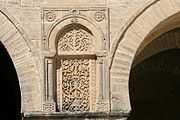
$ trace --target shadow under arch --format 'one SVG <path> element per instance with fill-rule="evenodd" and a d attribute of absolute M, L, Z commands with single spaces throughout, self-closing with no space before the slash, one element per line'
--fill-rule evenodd
<path fill-rule="evenodd" d="M 21 94 L 20 89 L 19 82 L 15 68 L 13 63 L 6 49 L 2 43 L 0 41 L 0 82 L 1 80 L 0 87 L 0 93 L 1 97 L 0 102 L 1 109 L 0 110 L 0 118 L 6 120 L 20 120 L 21 118 L 21 113 L 20 115 L 21 109 Z"/>
<path fill-rule="evenodd" d="M 180 75 L 180 62 L 179 64 L 180 56 L 180 49 L 176 48 L 172 49 L 160 52 L 146 59 L 137 65 L 133 68 L 132 69 L 130 74 L 129 87 L 130 99 L 132 110 L 130 116 L 127 120 L 179 120 L 180 118 L 179 114 L 180 112 L 180 79 L 179 81 Z"/>

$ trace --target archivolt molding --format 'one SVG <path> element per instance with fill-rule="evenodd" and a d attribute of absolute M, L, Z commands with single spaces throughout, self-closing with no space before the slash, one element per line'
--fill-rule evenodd
<path fill-rule="evenodd" d="M 145 59 L 155 54 L 156 53 L 161 52 L 168 49 L 176 48 L 180 48 L 179 40 L 178 42 L 177 40 L 177 36 L 172 40 L 170 41 L 174 41 L 174 44 L 169 44 L 170 38 L 168 39 L 163 40 L 159 43 L 153 40 L 157 40 L 158 42 L 159 38 L 157 37 L 159 37 L 165 33 L 169 33 L 170 31 L 180 27 L 180 12 L 179 12 L 174 15 L 170 17 L 165 20 L 159 25 L 154 28 L 146 37 L 139 47 L 137 51 L 134 59 L 136 59 L 133 63 L 132 68 L 136 66 L 139 63 Z M 148 54 L 144 54 L 144 49 L 148 49 L 146 47 L 153 49 L 149 51 Z M 176 31 L 175 33 L 177 34 Z M 172 37 L 175 35 L 171 36 Z"/>
<path fill-rule="evenodd" d="M 154 40 L 161 35 L 176 28 L 179 28 L 180 26 L 180 18 L 179 20 L 180 16 L 180 10 L 179 12 L 170 17 L 165 20 L 159 25 L 157 26 L 149 33 L 141 44 L 136 53 L 136 56 L 138 56 L 145 47 Z"/>
<path fill-rule="evenodd" d="M 118 104 L 124 111 L 128 111 L 132 108 L 130 106 L 129 95 L 129 79 L 130 71 L 132 67 L 132 64 L 136 54 L 139 49 L 140 45 L 145 41 L 148 42 L 153 41 L 149 39 L 146 41 L 146 37 L 150 34 L 156 29 L 156 30 L 160 28 L 163 24 L 162 23 L 173 16 L 179 12 L 180 8 L 176 6 L 176 5 L 173 0 L 155 0 L 150 2 L 147 6 L 144 6 L 132 20 L 131 19 L 122 31 L 120 31 L 120 33 L 119 38 L 113 43 L 113 47 L 111 53 L 111 60 L 109 66 L 111 69 L 111 85 L 115 87 L 120 87 L 117 89 L 112 89 L 112 104 L 112 108 Z M 123 91 L 123 95 L 119 93 L 119 91 Z M 118 98 L 117 100 L 114 98 Z M 120 103 L 117 102 L 120 101 Z"/>
<path fill-rule="evenodd" d="M 36 93 L 39 93 L 40 89 L 40 85 L 38 83 L 39 78 L 37 68 L 34 60 L 32 56 L 31 47 L 29 46 L 31 46 L 26 34 L 24 32 L 20 26 L 20 24 L 16 21 L 14 17 L 11 16 L 5 8 L 0 8 L 0 14 L 1 20 L 0 27 L 4 29 L 1 29 L 0 38 L 1 41 L 7 50 L 14 64 L 18 76 L 19 82 L 21 89 L 21 95 L 22 112 L 27 111 L 39 111 L 41 108 L 40 99 L 40 93 L 37 97 Z M 32 76 L 34 77 L 30 77 L 30 75 Z M 35 96 L 36 94 L 36 98 Z"/>
<path fill-rule="evenodd" d="M 124 35 L 134 22 L 141 14 L 143 14 L 144 11 L 150 7 L 155 4 L 159 1 L 161 0 L 149 0 L 144 4 L 143 5 L 135 14 L 135 15 L 130 18 L 119 31 L 119 32 L 115 38 L 115 39 L 111 47 L 110 58 L 109 66 L 111 69 L 114 57 L 115 54 L 117 49 L 120 42 L 124 36 Z"/>
<path fill-rule="evenodd" d="M 15 18 L 11 15 L 10 14 L 7 10 L 7 9 L 0 6 L 0 13 L 4 15 L 9 21 L 10 22 L 11 22 L 13 26 L 14 24 L 14 26 L 21 35 L 25 41 L 28 47 L 29 51 L 32 51 L 31 47 L 32 45 L 28 37 L 28 36 L 22 28 L 21 26 Z"/>
<path fill-rule="evenodd" d="M 160 52 L 166 51 L 167 50 L 176 48 L 180 48 L 180 44 L 179 37 L 178 37 L 180 33 L 180 28 L 179 30 L 180 24 L 176 26 L 170 26 L 174 28 L 169 29 L 162 29 L 165 30 L 164 34 L 157 34 L 157 37 L 156 34 L 150 34 L 150 36 L 153 36 L 153 39 L 149 38 L 151 39 L 147 42 L 149 43 L 144 43 L 144 44 L 142 43 L 140 47 L 143 47 L 140 49 L 139 47 L 138 52 L 137 52 L 132 65 L 132 69 L 137 65 L 146 59 L 147 59 L 152 56 Z"/>

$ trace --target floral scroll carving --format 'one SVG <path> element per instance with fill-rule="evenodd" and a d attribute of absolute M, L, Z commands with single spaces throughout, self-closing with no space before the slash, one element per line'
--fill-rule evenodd
<path fill-rule="evenodd" d="M 63 59 L 65 60 L 61 60 L 62 66 L 62 92 L 63 90 L 62 97 L 62 109 L 65 113 L 66 111 L 70 112 L 81 111 L 79 112 L 85 111 L 89 111 L 90 108 L 89 103 L 90 102 L 89 97 L 89 89 L 90 75 L 89 60 L 87 59 Z"/>
<path fill-rule="evenodd" d="M 91 32 L 85 27 L 79 24 L 71 24 L 67 26 L 66 26 L 63 31 L 59 33 L 59 35 L 57 38 L 57 48 L 58 52 L 56 60 L 57 68 L 56 66 L 57 80 L 57 102 L 59 111 L 68 112 L 82 112 L 93 111 L 95 110 L 96 96 L 96 80 L 95 82 L 96 76 L 96 71 L 95 73 L 96 67 L 96 55 L 95 57 L 93 53 L 92 55 L 93 50 L 95 50 L 93 43 L 94 43 L 94 38 Z"/>
<path fill-rule="evenodd" d="M 64 36 L 60 38 L 58 44 L 58 50 L 61 51 L 69 52 L 78 51 L 83 51 L 81 52 L 91 50 L 92 46 L 92 38 L 90 34 L 91 33 L 89 33 L 86 31 L 82 29 L 78 29 L 74 28 L 72 29 L 68 32 L 63 35 Z"/>

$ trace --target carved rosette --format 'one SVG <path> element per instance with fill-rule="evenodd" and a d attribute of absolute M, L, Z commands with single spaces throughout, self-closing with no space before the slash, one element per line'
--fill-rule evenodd
<path fill-rule="evenodd" d="M 105 18 L 105 13 L 103 11 L 99 11 L 95 13 L 94 17 L 97 22 L 100 22 L 104 20 Z"/>
<path fill-rule="evenodd" d="M 46 14 L 46 20 L 49 22 L 53 22 L 56 18 L 56 14 L 52 11 L 48 12 Z"/>

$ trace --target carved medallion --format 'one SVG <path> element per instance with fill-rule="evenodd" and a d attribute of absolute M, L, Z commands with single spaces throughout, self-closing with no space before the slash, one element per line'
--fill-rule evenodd
<path fill-rule="evenodd" d="M 49 22 L 53 22 L 56 18 L 56 14 L 54 12 L 50 11 L 51 12 L 47 12 L 46 15 L 46 20 Z"/>
<path fill-rule="evenodd" d="M 95 13 L 95 17 L 94 15 L 96 21 L 99 22 L 103 21 L 105 18 L 105 13 L 103 11 L 99 11 Z"/>

